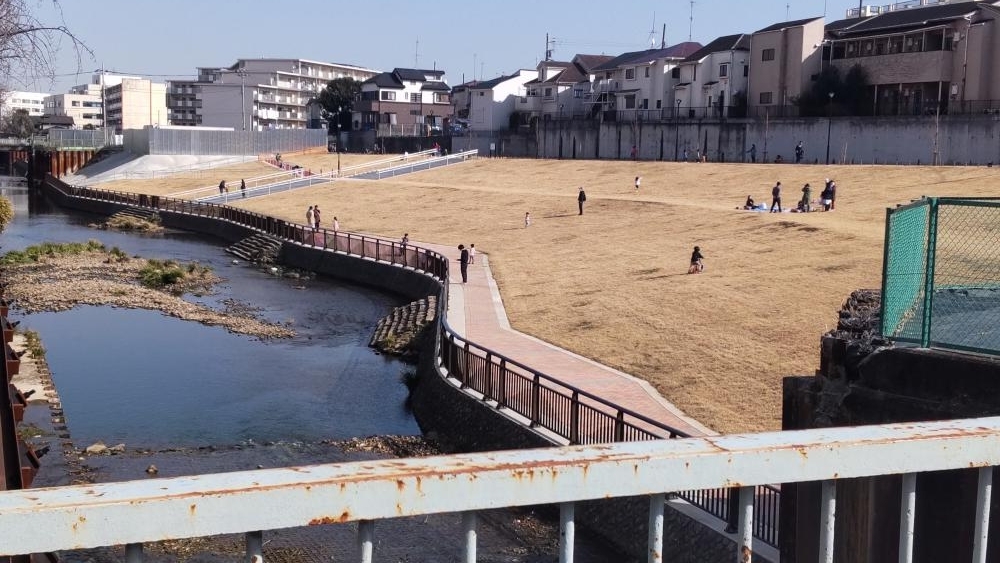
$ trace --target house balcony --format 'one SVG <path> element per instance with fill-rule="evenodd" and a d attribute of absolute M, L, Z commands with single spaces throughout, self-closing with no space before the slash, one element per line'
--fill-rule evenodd
<path fill-rule="evenodd" d="M 927 51 L 890 54 L 862 57 L 834 59 L 831 64 L 838 69 L 843 77 L 854 65 L 859 65 L 867 71 L 870 84 L 888 84 L 934 82 L 953 82 L 961 79 L 961 68 L 954 69 L 955 52 L 951 51 Z"/>

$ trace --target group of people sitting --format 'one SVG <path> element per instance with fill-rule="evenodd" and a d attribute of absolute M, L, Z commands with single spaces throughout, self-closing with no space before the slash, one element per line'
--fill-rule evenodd
<path fill-rule="evenodd" d="M 826 177 L 824 188 L 820 195 L 819 203 L 823 211 L 829 211 L 835 208 L 836 188 L 836 182 Z M 814 210 L 811 195 L 812 193 L 810 184 L 806 183 L 802 189 L 802 196 L 794 212 L 810 212 Z"/>

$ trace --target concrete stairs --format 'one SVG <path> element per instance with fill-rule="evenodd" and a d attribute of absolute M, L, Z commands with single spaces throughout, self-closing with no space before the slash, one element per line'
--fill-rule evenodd
<path fill-rule="evenodd" d="M 262 234 L 257 234 L 241 240 L 226 248 L 227 252 L 249 262 L 260 264 L 274 264 L 278 263 L 282 242 L 275 238 Z"/>
<path fill-rule="evenodd" d="M 109 220 L 130 218 L 148 222 L 159 223 L 160 219 L 158 213 L 140 208 L 126 208 L 112 215 Z"/>
<path fill-rule="evenodd" d="M 389 314 L 378 322 L 368 345 L 386 353 L 401 356 L 405 359 L 416 357 L 415 340 L 427 324 L 433 322 L 436 317 L 437 309 L 437 297 L 432 295 L 393 309 Z"/>

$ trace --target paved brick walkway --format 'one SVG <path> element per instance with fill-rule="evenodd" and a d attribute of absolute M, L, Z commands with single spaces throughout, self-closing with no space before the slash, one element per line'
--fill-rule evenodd
<path fill-rule="evenodd" d="M 453 259 L 450 275 L 448 314 L 449 324 L 459 333 L 476 343 L 500 353 L 566 383 L 691 435 L 711 435 L 716 433 L 686 415 L 664 398 L 647 382 L 512 329 L 509 324 L 498 289 L 489 267 L 488 256 L 482 253 L 477 254 L 476 263 L 469 265 L 468 283 L 462 284 L 458 261 L 459 251 L 455 248 L 435 244 L 417 243 Z"/>

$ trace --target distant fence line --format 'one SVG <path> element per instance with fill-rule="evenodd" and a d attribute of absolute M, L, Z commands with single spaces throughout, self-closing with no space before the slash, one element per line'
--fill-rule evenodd
<path fill-rule="evenodd" d="M 160 155 L 251 155 L 298 151 L 327 146 L 327 133 L 325 129 L 290 129 L 255 131 L 202 130 L 195 128 L 159 128 L 147 127 L 143 129 L 129 129 L 124 132 L 124 145 L 126 150 L 137 155 L 153 154 Z"/>
<path fill-rule="evenodd" d="M 881 335 L 899 342 L 995 354 L 1000 353 L 1000 219 L 1000 198 L 923 198 L 908 205 L 887 210 L 886 239 L 884 253 L 881 322 Z"/>

